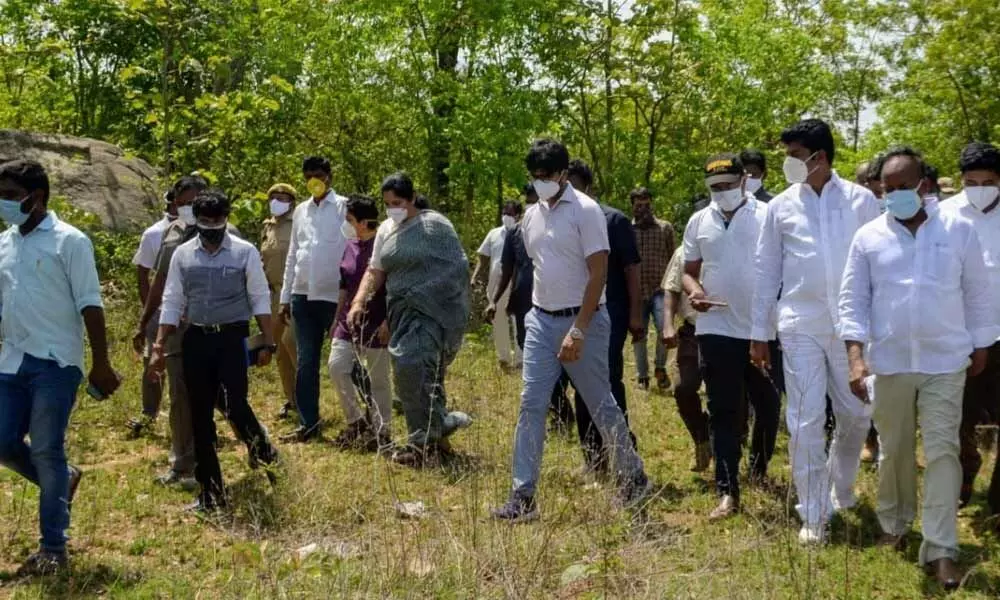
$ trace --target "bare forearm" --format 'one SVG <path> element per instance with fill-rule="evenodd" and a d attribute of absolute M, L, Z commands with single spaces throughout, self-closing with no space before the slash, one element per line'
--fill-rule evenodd
<path fill-rule="evenodd" d="M 155 345 L 156 344 L 161 346 L 166 343 L 171 336 L 176 332 L 177 328 L 175 325 L 167 324 L 162 324 L 158 327 Z"/>
<path fill-rule="evenodd" d="M 150 283 L 149 279 L 150 269 L 142 266 L 137 266 L 136 270 L 137 274 L 138 290 L 140 301 L 143 305 L 145 305 L 150 289 Z"/>
<path fill-rule="evenodd" d="M 345 311 L 349 310 L 346 304 L 347 293 L 345 289 L 341 288 L 338 295 L 337 309 L 334 320 L 334 327 L 335 327 L 341 316 Z"/>
<path fill-rule="evenodd" d="M 148 292 L 140 322 L 140 329 L 144 330 L 152 319 L 156 312 L 160 307 L 166 279 L 165 274 L 157 273 Z"/>
<path fill-rule="evenodd" d="M 864 359 L 864 345 L 861 341 L 847 340 L 845 343 L 849 361 L 862 360 Z"/>
<path fill-rule="evenodd" d="M 85 325 L 91 348 L 92 361 L 94 365 L 110 365 L 107 342 L 105 316 L 102 308 L 93 306 L 84 308 L 81 312 Z"/>
<path fill-rule="evenodd" d="M 698 292 L 704 293 L 704 290 L 699 281 L 687 273 L 684 273 L 682 279 L 682 284 L 685 291 L 689 296 Z"/>
<path fill-rule="evenodd" d="M 490 299 L 493 304 L 497 304 L 509 285 L 513 277 L 513 268 L 509 266 L 505 266 L 502 268 L 501 277 L 497 289 L 494 294 L 494 296 Z"/>
<path fill-rule="evenodd" d="M 664 307 L 664 324 L 672 327 L 676 319 L 677 312 L 680 304 L 680 293 L 671 291 L 667 293 L 666 301 Z"/>
<path fill-rule="evenodd" d="M 260 315 L 254 315 L 258 325 L 264 337 L 265 344 L 269 345 L 273 345 L 275 342 L 273 334 L 273 326 L 271 314 L 262 314 Z"/>
<path fill-rule="evenodd" d="M 366 306 L 369 299 L 374 293 L 384 282 L 386 277 L 383 271 L 372 269 L 368 269 L 362 279 L 359 289 L 352 302 L 352 307 L 358 307 L 362 309 Z"/>
<path fill-rule="evenodd" d="M 607 262 L 606 258 L 602 261 L 597 261 L 589 265 L 590 267 L 590 276 L 584 294 L 580 310 L 575 321 L 575 326 L 580 329 L 586 331 L 594 314 L 597 310 L 606 284 L 606 276 Z"/>

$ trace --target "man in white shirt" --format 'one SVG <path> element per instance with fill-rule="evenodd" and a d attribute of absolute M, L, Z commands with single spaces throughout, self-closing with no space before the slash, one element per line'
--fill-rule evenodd
<path fill-rule="evenodd" d="M 98 396 L 107 397 L 116 390 L 120 382 L 109 361 L 100 286 L 91 241 L 79 230 L 59 220 L 48 208 L 49 180 L 43 166 L 32 161 L 17 160 L 0 165 L 0 217 L 9 227 L 0 234 L 0 449 L 0 463 L 39 487 L 40 550 L 30 556 L 18 572 L 18 576 L 48 575 L 67 566 L 66 533 L 70 523 L 70 509 L 82 472 L 66 463 L 65 434 L 84 369 L 84 328 L 91 348 L 91 369 L 87 380 Z"/>
<path fill-rule="evenodd" d="M 492 302 L 501 278 L 503 249 L 508 232 L 514 230 L 523 210 L 519 202 L 509 201 L 504 204 L 502 211 L 502 225 L 491 230 L 484 239 L 478 250 L 479 260 L 472 276 L 472 283 L 476 284 L 484 271 L 488 273 L 487 292 L 487 300 Z M 492 323 L 494 344 L 500 366 L 504 370 L 520 366 L 522 359 L 520 346 L 515 343 L 513 350 L 513 363 L 511 357 L 511 329 L 514 325 L 514 317 L 502 310 L 492 312 Z M 511 291 L 507 288 L 500 297 L 497 305 L 506 306 Z"/>
<path fill-rule="evenodd" d="M 753 475 L 762 478 L 774 449 L 780 409 L 779 395 L 767 377 L 750 362 L 751 302 L 754 286 L 754 251 L 764 220 L 766 205 L 746 190 L 743 163 L 737 154 L 723 153 L 710 158 L 705 167 L 705 181 L 711 196 L 711 204 L 693 215 L 686 228 L 684 236 L 685 271 L 683 284 L 692 307 L 700 313 L 696 328 L 708 398 L 708 405 L 716 465 L 715 481 L 720 503 L 708 516 L 712 521 L 735 515 L 740 509 L 739 471 L 742 425 L 742 402 L 747 395 L 755 408 L 755 423 L 750 462 Z M 768 331 L 768 340 L 774 332 Z"/>
<path fill-rule="evenodd" d="M 174 203 L 174 192 L 172 188 L 164 194 L 166 210 L 162 218 L 143 232 L 133 262 L 136 267 L 138 290 L 140 301 L 144 307 L 151 286 L 150 274 L 154 268 L 164 233 L 171 222 L 177 218 L 177 212 Z M 162 386 L 159 381 L 143 376 L 142 381 L 142 414 L 129 420 L 128 426 L 134 436 L 140 435 L 142 431 L 154 422 L 158 415 L 162 398 Z M 151 321 L 146 333 L 146 346 L 143 355 L 143 373 L 148 366 L 150 347 L 156 337 L 156 322 Z"/>
<path fill-rule="evenodd" d="M 642 462 L 632 445 L 625 417 L 611 392 L 608 361 L 611 327 L 604 296 L 609 248 L 606 220 L 600 205 L 568 184 L 569 154 L 563 145 L 549 139 L 534 142 L 525 162 L 540 201 L 528 209 L 522 224 L 525 247 L 534 264 L 533 308 L 527 315 L 522 397 L 514 444 L 512 491 L 508 503 L 492 511 L 495 518 L 515 523 L 538 518 L 534 496 L 540 472 L 545 436 L 545 420 L 552 390 L 564 367 L 577 388 L 583 390 L 592 420 L 612 454 L 612 471 L 620 488 L 620 502 L 625 506 L 636 506 L 645 496 L 648 485 Z"/>
<path fill-rule="evenodd" d="M 959 163 L 962 176 L 963 192 L 940 204 L 942 212 L 953 212 L 971 221 L 978 234 L 988 272 L 994 315 L 1000 315 L 1000 208 L 1000 149 L 990 144 L 975 142 L 968 145 L 962 152 Z M 976 426 L 985 423 L 996 423 L 997 399 L 1000 395 L 1000 341 L 994 340 L 989 349 L 987 367 L 980 375 L 968 377 L 964 391 L 960 459 L 964 471 L 959 505 L 966 505 L 971 499 L 974 482 L 982 463 L 977 446 Z M 988 500 L 992 514 L 1000 513 L 1000 461 L 996 462 L 988 492 Z"/>
<path fill-rule="evenodd" d="M 978 376 L 987 364 L 987 348 L 995 342 L 999 329 L 990 295 L 990 282 L 977 233 L 969 220 L 950 211 L 943 214 L 936 206 L 926 207 L 923 162 L 919 154 L 906 147 L 889 151 L 881 171 L 887 214 L 863 226 L 853 239 L 843 278 L 839 309 L 839 332 L 849 355 L 851 391 L 863 402 L 869 402 L 865 346 L 871 342 L 870 359 L 876 402 L 874 416 L 882 442 L 877 511 L 885 545 L 902 548 L 917 511 L 916 432 L 919 424 L 925 456 L 920 562 L 947 590 L 957 587 L 962 577 L 955 562 L 958 556 L 957 511 L 961 469 L 958 452 L 962 397 L 966 376 Z"/>
<path fill-rule="evenodd" d="M 332 170 L 328 159 L 310 156 L 303 162 L 303 173 L 311 199 L 299 204 L 294 211 L 292 232 L 280 298 L 282 319 L 294 318 L 297 355 L 295 399 L 300 419 L 300 427 L 282 437 L 282 441 L 305 442 L 320 435 L 319 399 L 321 353 L 336 316 L 340 285 L 340 265 L 346 245 L 345 228 L 346 199 L 337 195 L 330 186 Z"/>
<path fill-rule="evenodd" d="M 856 500 L 853 489 L 861 450 L 869 425 L 869 418 L 849 388 L 846 351 L 836 333 L 838 295 L 848 248 L 855 232 L 865 223 L 880 216 L 878 204 L 869 190 L 840 178 L 832 169 L 835 151 L 832 132 L 826 123 L 810 118 L 784 131 L 781 139 L 786 148 L 785 175 L 791 186 L 769 203 L 757 250 L 751 351 L 754 362 L 763 369 L 771 365 L 768 341 L 776 309 L 778 335 L 783 351 L 787 405 L 786 418 L 790 436 L 789 451 L 798 500 L 797 508 L 803 524 L 798 537 L 803 544 L 822 543 L 826 526 L 834 511 L 853 506 Z M 837 424 L 827 458 L 824 424 L 827 393 L 830 397 Z"/>

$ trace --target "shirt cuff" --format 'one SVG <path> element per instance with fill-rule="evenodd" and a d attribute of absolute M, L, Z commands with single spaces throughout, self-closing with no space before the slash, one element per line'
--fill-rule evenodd
<path fill-rule="evenodd" d="M 291 293 L 289 292 L 286 293 L 286 289 L 283 285 L 279 298 L 279 304 L 289 304 L 291 300 Z"/>
<path fill-rule="evenodd" d="M 270 299 L 269 296 L 265 299 L 258 299 L 253 302 L 252 307 L 253 314 L 256 316 L 266 315 L 270 317 L 271 313 Z"/>
<path fill-rule="evenodd" d="M 85 308 L 94 307 L 103 309 L 103 304 L 100 294 L 90 296 L 86 296 L 77 300 L 76 304 L 77 312 L 82 312 Z"/>
<path fill-rule="evenodd" d="M 179 310 L 171 308 L 162 307 L 159 324 L 162 325 L 166 325 L 179 326 L 181 315 Z"/>
<path fill-rule="evenodd" d="M 866 344 L 870 341 L 867 328 L 858 323 L 841 318 L 837 328 L 839 338 L 843 341 L 851 341 L 860 342 Z"/>
<path fill-rule="evenodd" d="M 977 349 L 990 347 L 996 343 L 1000 337 L 1000 327 L 994 326 L 986 326 L 972 331 L 973 345 Z"/>
<path fill-rule="evenodd" d="M 776 334 L 773 327 L 765 327 L 758 325 L 754 325 L 751 329 L 751 341 L 770 341 L 776 339 Z"/>

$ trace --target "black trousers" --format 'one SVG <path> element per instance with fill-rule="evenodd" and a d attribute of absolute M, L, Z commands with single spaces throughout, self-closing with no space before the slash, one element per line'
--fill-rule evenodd
<path fill-rule="evenodd" d="M 563 369 L 561 375 L 553 390 L 550 401 L 549 410 L 556 422 L 561 427 L 570 425 L 575 419 L 573 409 L 568 396 L 570 381 L 568 373 Z M 526 336 L 525 319 L 526 313 L 514 314 L 516 338 L 519 347 L 523 349 Z"/>
<path fill-rule="evenodd" d="M 996 423 L 997 417 L 996 413 L 1000 394 L 1000 342 L 989 347 L 987 367 L 982 373 L 974 377 L 967 377 L 963 400 L 963 412 L 960 433 L 960 460 L 963 472 L 963 485 L 971 488 L 982 465 L 982 460 L 978 447 L 977 425 Z M 987 495 L 988 503 L 993 514 L 1000 513 L 1000 459 L 994 466 Z"/>
<path fill-rule="evenodd" d="M 699 356 L 698 342 L 695 333 L 695 325 L 685 322 L 678 331 L 678 345 L 676 353 L 676 362 L 679 378 L 674 387 L 674 395 L 678 411 L 693 441 L 697 444 L 709 441 L 709 418 L 702 408 L 702 402 L 699 391 L 703 382 Z"/>
<path fill-rule="evenodd" d="M 247 322 L 230 326 L 218 333 L 209 333 L 192 325 L 186 332 L 182 341 L 184 375 L 190 401 L 196 463 L 195 476 L 201 487 L 201 501 L 210 505 L 225 503 L 225 493 L 221 470 L 216 450 L 216 429 L 213 417 L 217 399 L 220 409 L 229 421 L 240 440 L 245 443 L 253 462 L 272 463 L 277 454 L 248 402 L 248 368 L 245 341 L 250 332 Z"/>
<path fill-rule="evenodd" d="M 611 325 L 608 362 L 611 391 L 628 424 L 628 415 L 625 386 L 623 381 L 624 371 L 624 361 L 623 354 L 628 335 L 628 311 L 608 306 Z M 586 463 L 596 470 L 606 471 L 608 467 L 608 453 L 600 433 L 594 426 L 582 393 L 574 385 L 577 429 Z M 636 436 L 630 430 L 630 435 L 633 445 L 636 445 Z"/>
<path fill-rule="evenodd" d="M 755 415 L 751 445 L 750 470 L 752 475 L 764 475 L 774 451 L 780 412 L 780 401 L 777 390 L 768 378 L 749 361 L 749 340 L 740 339 L 717 335 L 699 335 L 698 340 L 707 394 L 716 465 L 715 477 L 718 495 L 739 496 L 739 466 L 741 454 L 741 432 L 743 425 L 740 408 L 744 398 L 749 398 L 754 407 Z"/>

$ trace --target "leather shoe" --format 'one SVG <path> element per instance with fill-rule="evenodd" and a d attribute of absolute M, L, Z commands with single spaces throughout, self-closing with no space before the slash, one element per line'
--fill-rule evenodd
<path fill-rule="evenodd" d="M 959 587 L 962 579 L 962 574 L 954 560 L 950 558 L 941 558 L 924 564 L 925 573 L 929 576 L 933 576 L 945 590 L 953 590 Z"/>
<path fill-rule="evenodd" d="M 739 500 L 735 497 L 730 495 L 725 495 L 721 497 L 719 505 L 710 513 L 709 518 L 710 521 L 716 521 L 731 517 L 738 513 L 740 510 Z"/>

